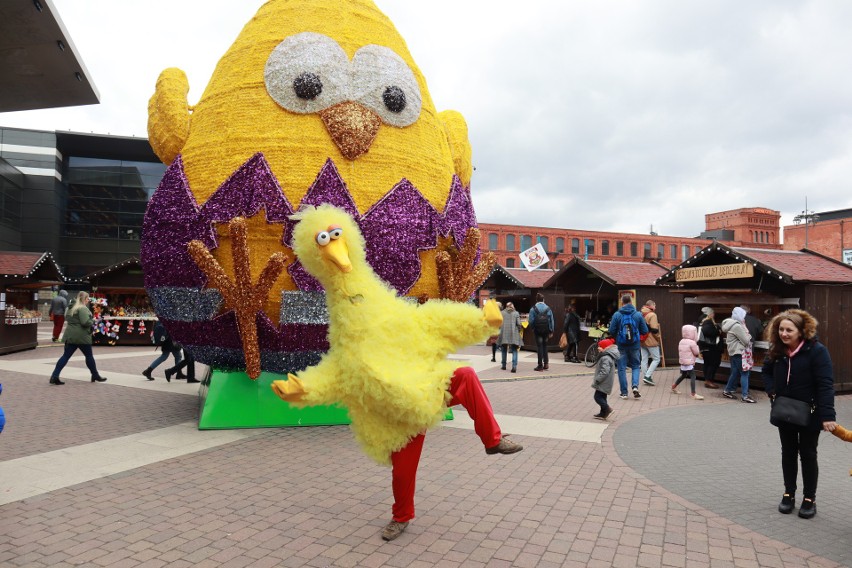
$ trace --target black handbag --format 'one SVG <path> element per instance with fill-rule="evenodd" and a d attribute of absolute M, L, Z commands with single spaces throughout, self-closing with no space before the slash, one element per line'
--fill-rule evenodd
<path fill-rule="evenodd" d="M 814 412 L 814 407 L 812 404 L 785 396 L 777 396 L 772 404 L 770 418 L 773 421 L 800 427 L 806 427 L 810 422 L 812 413 Z"/>

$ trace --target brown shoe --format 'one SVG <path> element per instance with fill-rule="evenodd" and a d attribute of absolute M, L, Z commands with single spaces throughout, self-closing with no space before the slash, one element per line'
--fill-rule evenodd
<path fill-rule="evenodd" d="M 387 541 L 391 541 L 397 538 L 404 532 L 407 527 L 409 523 L 408 522 L 404 522 L 390 521 L 382 531 L 381 536 L 383 540 Z"/>
<path fill-rule="evenodd" d="M 518 452 L 522 450 L 524 446 L 513 442 L 504 436 L 501 439 L 498 445 L 486 449 L 486 453 L 490 455 L 498 454 L 510 454 Z"/>
<path fill-rule="evenodd" d="M 705 388 L 710 389 L 717 389 L 720 387 L 719 386 L 712 382 L 707 381 L 706 383 L 705 381 Z"/>

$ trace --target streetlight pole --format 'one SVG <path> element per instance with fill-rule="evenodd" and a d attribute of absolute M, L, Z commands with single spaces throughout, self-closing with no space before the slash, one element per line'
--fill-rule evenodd
<path fill-rule="evenodd" d="M 795 224 L 805 223 L 805 248 L 808 248 L 809 241 L 808 240 L 808 224 L 815 224 L 819 219 L 819 214 L 807 209 L 807 195 L 805 198 L 805 209 L 800 214 L 795 216 L 793 220 Z"/>

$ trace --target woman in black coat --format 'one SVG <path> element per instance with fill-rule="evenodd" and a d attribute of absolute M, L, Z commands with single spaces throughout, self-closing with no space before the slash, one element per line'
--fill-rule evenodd
<path fill-rule="evenodd" d="M 773 402 L 776 396 L 785 396 L 811 404 L 814 409 L 807 427 L 799 427 L 771 420 L 772 424 L 778 427 L 782 452 L 782 468 L 785 490 L 779 508 L 780 513 L 788 514 L 793 511 L 798 470 L 797 457 L 802 459 L 803 500 L 798 515 L 803 518 L 812 518 L 816 513 L 815 497 L 818 475 L 817 450 L 818 438 L 821 431 L 832 431 L 837 427 L 835 411 L 832 363 L 827 348 L 816 339 L 817 320 L 804 310 L 790 309 L 779 314 L 773 319 L 766 333 L 770 348 L 762 367 L 762 374 L 767 393 Z"/>
<path fill-rule="evenodd" d="M 705 388 L 712 389 L 720 388 L 714 382 L 716 373 L 720 366 L 723 347 L 724 343 L 721 339 L 721 329 L 714 319 L 715 314 L 713 309 L 709 307 L 705 307 L 701 310 L 705 317 L 700 324 L 700 335 L 698 344 L 703 360 L 703 373 L 705 384 Z"/>

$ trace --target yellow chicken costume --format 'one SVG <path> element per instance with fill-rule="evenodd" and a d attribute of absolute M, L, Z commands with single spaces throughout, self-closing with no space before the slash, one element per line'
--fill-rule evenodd
<path fill-rule="evenodd" d="M 329 350 L 318 364 L 298 374 L 272 383 L 272 389 L 284 400 L 297 405 L 342 403 L 349 411 L 355 436 L 366 453 L 381 464 L 394 463 L 394 518 L 383 536 L 398 536 L 413 516 L 414 478 L 425 431 L 441 420 L 449 404 L 463 404 L 474 420 L 476 430 L 489 453 L 514 453 L 522 447 L 503 438 L 475 372 L 447 359 L 449 353 L 490 336 L 503 320 L 495 302 L 488 302 L 484 313 L 473 306 L 439 299 L 420 304 L 401 298 L 380 280 L 366 262 L 365 243 L 353 219 L 342 210 L 326 205 L 305 210 L 293 216 L 298 221 L 293 234 L 293 249 L 304 266 L 325 287 L 329 318 Z"/>

